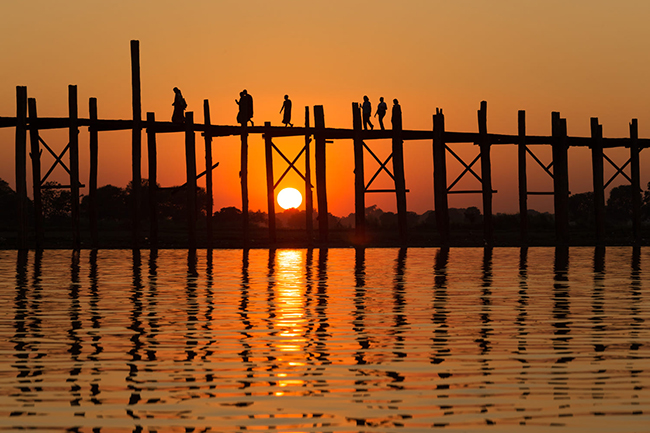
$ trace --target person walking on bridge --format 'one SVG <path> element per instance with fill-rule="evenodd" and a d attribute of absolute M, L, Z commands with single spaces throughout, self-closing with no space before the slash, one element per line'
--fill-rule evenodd
<path fill-rule="evenodd" d="M 363 96 L 364 101 L 362 105 L 363 124 L 364 130 L 367 130 L 368 125 L 370 125 L 370 129 L 372 130 L 374 125 L 370 122 L 370 118 L 372 114 L 371 104 L 369 100 L 368 96 Z"/>

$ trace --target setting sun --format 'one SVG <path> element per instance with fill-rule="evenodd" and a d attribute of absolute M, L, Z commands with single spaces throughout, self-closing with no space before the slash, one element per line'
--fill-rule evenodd
<path fill-rule="evenodd" d="M 302 202 L 302 196 L 300 192 L 294 188 L 285 188 L 281 190 L 277 197 L 277 202 L 283 209 L 298 208 Z"/>

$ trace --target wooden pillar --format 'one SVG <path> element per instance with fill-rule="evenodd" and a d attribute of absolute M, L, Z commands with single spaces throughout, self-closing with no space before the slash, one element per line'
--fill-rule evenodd
<path fill-rule="evenodd" d="M 318 105 L 314 106 L 315 128 L 315 161 L 318 210 L 319 236 L 321 243 L 328 243 L 328 211 L 326 181 L 326 141 L 324 133 L 325 122 L 323 106 Z"/>
<path fill-rule="evenodd" d="M 27 88 L 23 86 L 16 86 L 16 104 L 17 108 L 16 117 L 17 121 L 15 135 L 15 168 L 17 203 L 16 215 L 17 223 L 17 247 L 21 250 L 27 249 L 27 234 L 28 230 L 27 205 L 27 186 L 26 175 L 27 141 Z"/>
<path fill-rule="evenodd" d="M 196 159 L 195 138 L 193 112 L 186 112 L 185 117 L 185 145 L 186 167 L 186 182 L 187 204 L 188 234 L 188 241 L 190 250 L 196 248 L 196 233 L 197 211 L 197 197 L 196 164 Z"/>
<path fill-rule="evenodd" d="M 98 136 L 97 123 L 98 117 L 97 98 L 90 98 L 89 101 L 89 158 L 90 162 L 89 179 L 89 191 L 88 202 L 89 206 L 88 210 L 91 239 L 91 246 L 94 250 L 99 247 L 98 237 L 97 214 L 97 197 L 98 175 Z"/>
<path fill-rule="evenodd" d="M 481 162 L 482 194 L 483 210 L 483 218 L 484 240 L 485 246 L 489 247 L 493 246 L 493 228 L 492 205 L 492 194 L 493 196 L 491 177 L 491 163 L 490 152 L 491 144 L 488 140 L 487 135 L 487 102 L 482 100 L 478 112 L 478 122 L 480 146 Z"/>
<path fill-rule="evenodd" d="M 527 198 L 528 194 L 527 187 L 527 179 L 526 130 L 526 126 L 525 111 L 521 109 L 518 113 L 518 173 L 519 195 L 520 230 L 520 241 L 522 246 L 528 245 L 528 217 Z"/>
<path fill-rule="evenodd" d="M 212 171 L 213 167 L 212 148 L 212 136 L 207 132 L 211 124 L 209 102 L 206 98 L 204 101 L 204 123 L 206 131 L 204 134 L 205 149 L 206 191 L 206 219 L 207 241 L 207 247 L 211 249 L 213 242 L 213 175 Z"/>
<path fill-rule="evenodd" d="M 305 131 L 306 129 L 305 138 L 305 193 L 306 227 L 308 240 L 308 244 L 312 246 L 313 238 L 313 194 L 311 180 L 311 151 L 310 149 L 311 137 L 309 113 L 309 107 L 305 106 Z"/>
<path fill-rule="evenodd" d="M 132 137 L 132 237 L 132 244 L 133 248 L 137 248 L 139 244 L 140 230 L 140 207 L 141 185 L 141 95 L 140 66 L 139 59 L 139 40 L 130 40 L 131 48 L 132 93 L 132 110 L 133 114 Z"/>
<path fill-rule="evenodd" d="M 596 246 L 603 246 L 605 242 L 605 202 L 604 179 L 604 163 L 602 135 L 602 126 L 598 124 L 598 118 L 593 117 L 590 119 L 591 127 L 591 148 L 594 207 Z"/>
<path fill-rule="evenodd" d="M 365 199 L 365 185 L 364 162 L 362 131 L 361 109 L 358 103 L 354 102 L 352 105 L 353 127 L 354 134 L 353 145 L 354 152 L 355 196 L 355 243 L 363 245 L 366 241 Z"/>
<path fill-rule="evenodd" d="M 273 163 L 273 157 L 272 138 L 269 132 L 270 126 L 271 126 L 270 122 L 265 122 L 265 128 L 269 128 L 265 130 L 264 136 L 265 144 L 266 177 L 267 183 L 267 193 L 268 215 L 269 240 L 271 244 L 275 244 L 276 240 L 276 229 L 274 184 Z"/>
<path fill-rule="evenodd" d="M 78 138 L 79 134 L 78 121 L 78 108 L 77 85 L 69 85 L 69 118 L 70 122 L 69 129 L 70 159 L 70 176 L 71 198 L 71 211 L 73 230 L 73 248 L 78 249 L 81 245 L 80 239 L 79 196 L 80 180 L 79 173 L 79 142 Z"/>
<path fill-rule="evenodd" d="M 568 246 L 569 238 L 568 201 L 569 192 L 568 181 L 568 152 L 566 119 L 560 119 L 560 112 L 552 112 L 552 132 L 553 142 L 552 146 L 553 160 L 554 200 L 555 216 L 556 244 L 560 246 Z"/>
<path fill-rule="evenodd" d="M 635 246 L 640 245 L 641 206 L 641 195 L 642 191 L 640 181 L 640 169 L 638 135 L 638 124 L 637 119 L 632 119 L 630 126 L 630 136 L 631 140 L 630 147 L 631 181 L 633 196 L 632 206 L 633 210 L 632 222 L 633 228 L 633 241 Z"/>
<path fill-rule="evenodd" d="M 398 216 L 398 221 L 400 240 L 404 247 L 407 242 L 407 213 L 406 194 L 405 175 L 403 149 L 402 130 L 402 113 L 400 109 L 399 111 L 393 113 L 392 124 L 392 152 L 393 172 L 395 184 L 397 210 Z"/>
<path fill-rule="evenodd" d="M 446 152 L 444 114 L 441 109 L 436 108 L 436 113 L 433 117 L 433 138 L 434 188 L 434 208 L 436 219 L 437 229 L 439 233 L 441 246 L 445 247 L 449 246 L 450 233 L 447 184 L 446 161 Z"/>
<path fill-rule="evenodd" d="M 149 201 L 148 205 L 149 209 L 150 233 L 149 239 L 150 241 L 150 247 L 154 249 L 158 247 L 158 213 L 157 190 L 157 148 L 155 124 L 155 113 L 149 111 L 146 115 L 147 125 L 147 141 L 149 196 Z"/>
<path fill-rule="evenodd" d="M 243 123 L 241 127 L 241 132 L 240 169 L 240 175 L 242 199 L 242 216 L 243 240 L 244 246 L 248 244 L 249 237 L 248 208 L 249 207 L 248 200 L 248 141 L 247 124 Z"/>
<path fill-rule="evenodd" d="M 42 199 L 41 192 L 41 155 L 39 137 L 39 132 L 37 126 L 37 111 L 36 100 L 33 98 L 28 98 L 28 104 L 30 139 L 30 153 L 32 164 L 33 197 L 34 213 L 35 243 L 37 249 L 43 248 L 43 240 L 44 236 L 43 229 Z"/>

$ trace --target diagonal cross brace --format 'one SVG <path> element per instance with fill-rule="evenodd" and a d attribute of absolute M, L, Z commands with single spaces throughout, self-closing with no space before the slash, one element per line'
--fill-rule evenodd
<path fill-rule="evenodd" d="M 272 148 L 276 150 L 278 153 L 289 165 L 273 186 L 274 190 L 288 173 L 292 169 L 305 181 L 307 180 L 300 171 L 295 165 L 295 164 L 303 153 L 305 152 L 307 146 L 304 146 L 298 154 L 293 161 L 290 161 L 272 141 L 271 143 Z M 310 188 L 313 188 L 313 185 L 310 184 Z"/>
<path fill-rule="evenodd" d="M 633 183 L 631 179 L 623 170 L 631 163 L 631 159 L 628 159 L 625 164 L 621 167 L 618 167 L 607 155 L 603 153 L 603 155 L 604 159 L 608 161 L 617 171 L 616 172 L 608 181 L 604 186 L 604 188 L 607 188 L 616 177 L 620 174 L 626 178 L 630 183 L 630 184 L 634 184 Z"/>
<path fill-rule="evenodd" d="M 445 146 L 446 150 L 460 162 L 465 168 L 465 169 L 457 178 L 447 189 L 449 192 L 453 186 L 455 186 L 466 173 L 469 172 L 480 182 L 482 183 L 481 177 L 473 171 L 471 167 L 480 159 L 480 154 L 468 165 L 450 148 L 446 144 Z"/>
<path fill-rule="evenodd" d="M 365 192 L 369 192 L 368 191 L 373 181 L 375 180 L 382 170 L 386 171 L 386 172 L 394 181 L 395 179 L 393 175 L 386 166 L 393 156 L 392 152 L 383 163 L 362 140 L 363 147 L 370 153 L 380 166 L 374 175 L 365 187 Z"/>
<path fill-rule="evenodd" d="M 554 174 L 550 171 L 550 169 L 553 165 L 553 161 L 547 166 L 544 165 L 539 158 L 527 147 L 529 146 L 525 146 L 526 151 L 537 163 L 551 178 L 554 178 Z"/>
<path fill-rule="evenodd" d="M 62 160 L 63 157 L 70 147 L 70 143 L 68 143 L 61 153 L 57 157 L 57 155 L 47 144 L 39 135 L 38 139 L 55 159 L 55 161 L 50 168 L 41 181 L 42 186 L 46 181 L 49 176 L 58 164 L 59 164 L 64 168 L 66 172 L 70 175 L 70 171 L 69 169 Z"/>

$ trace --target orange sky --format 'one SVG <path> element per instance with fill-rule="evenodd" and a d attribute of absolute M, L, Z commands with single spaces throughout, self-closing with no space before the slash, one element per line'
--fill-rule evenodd
<path fill-rule="evenodd" d="M 550 135 L 550 111 L 558 111 L 567 118 L 569 135 L 589 136 L 589 117 L 599 117 L 605 137 L 627 137 L 629 119 L 639 118 L 640 137 L 650 137 L 650 61 L 646 55 L 650 41 L 650 3 L 645 0 L 522 2 L 518 0 L 464 1 L 413 0 L 400 2 L 382 0 L 309 2 L 299 1 L 172 1 L 104 2 L 38 0 L 27 2 L 4 2 L 0 9 L 4 23 L 0 33 L 3 44 L 0 74 L 0 116 L 15 116 L 15 86 L 27 85 L 29 97 L 36 97 L 40 116 L 66 116 L 68 83 L 78 85 L 81 117 L 88 117 L 88 97 L 97 97 L 100 118 L 130 118 L 131 113 L 129 40 L 140 40 L 143 112 L 152 111 L 165 120 L 171 117 L 174 85 L 180 87 L 196 119 L 202 119 L 202 101 L 209 98 L 213 123 L 234 125 L 239 91 L 245 88 L 255 97 L 255 125 L 268 121 L 280 125 L 282 96 L 289 93 L 294 105 L 294 124 L 303 125 L 305 106 L 324 105 L 327 126 L 351 128 L 351 104 L 368 94 L 375 108 L 379 96 L 400 99 L 406 129 L 431 129 L 436 107 L 443 108 L 448 131 L 477 131 L 476 112 L 482 99 L 488 101 L 488 132 L 517 134 L 517 110 L 526 109 L 529 134 Z M 354 210 L 352 142 L 339 141 L 328 146 L 328 188 L 330 212 L 343 217 Z M 408 210 L 421 213 L 433 207 L 431 142 L 406 142 L 405 149 Z M 214 156 L 221 164 L 215 171 L 215 208 L 241 205 L 239 182 L 239 146 L 237 138 L 214 140 Z M 126 185 L 130 178 L 130 133 L 109 132 L 100 134 L 100 184 Z M 517 212 L 516 148 L 509 146 L 493 148 L 494 212 Z M 159 136 L 159 182 L 164 186 L 184 183 L 183 135 Z M 250 210 L 266 209 L 262 137 L 251 137 Z M 570 149 L 570 192 L 577 193 L 592 190 L 590 155 L 587 149 Z M 0 177 L 14 186 L 14 129 L 0 129 Z M 551 180 L 531 165 L 529 171 L 529 190 L 551 190 Z M 384 210 L 395 210 L 394 194 L 367 195 L 366 205 L 377 204 Z M 479 195 L 457 195 L 450 198 L 451 207 L 482 206 Z M 42 133 L 45 141 L 60 151 L 67 143 L 67 131 Z M 87 131 L 81 131 L 81 177 L 86 185 L 88 176 Z M 650 181 L 650 150 L 641 153 L 642 185 Z M 303 140 L 277 139 L 276 143 L 291 157 Z M 530 197 L 530 208 L 552 211 L 551 198 Z M 371 144 L 383 160 L 389 154 L 390 142 Z M 457 148 L 470 162 L 479 150 L 468 144 Z M 627 150 L 607 152 L 620 166 L 627 158 Z M 291 175 L 281 185 L 303 189 L 299 177 Z M 449 182 L 462 168 L 448 157 Z M 366 157 L 366 179 L 374 173 L 374 160 Z M 202 140 L 197 136 L 199 167 L 203 164 Z M 550 148 L 535 152 L 550 163 Z M 62 169 L 52 179 L 67 183 Z M 461 189 L 478 189 L 469 178 Z M 277 160 L 275 171 L 279 175 L 285 167 Z M 375 186 L 389 186 L 385 179 Z M 606 168 L 606 180 L 614 172 Z"/>

